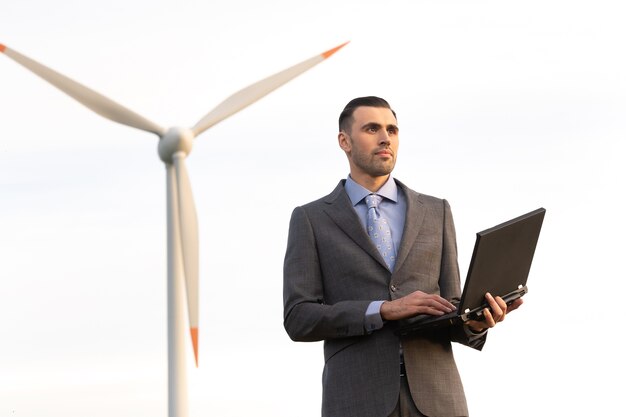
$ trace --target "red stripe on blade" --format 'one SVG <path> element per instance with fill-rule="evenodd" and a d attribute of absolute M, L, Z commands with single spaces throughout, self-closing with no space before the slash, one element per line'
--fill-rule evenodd
<path fill-rule="evenodd" d="M 349 41 L 340 45 L 321 54 L 324 59 L 328 58 L 336 52 L 347 44 L 349 43 Z"/>

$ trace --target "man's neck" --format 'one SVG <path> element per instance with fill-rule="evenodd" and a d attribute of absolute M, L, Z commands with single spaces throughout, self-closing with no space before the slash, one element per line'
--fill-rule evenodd
<path fill-rule="evenodd" d="M 383 176 L 374 177 L 367 175 L 355 175 L 351 172 L 351 178 L 358 184 L 370 191 L 375 192 L 379 190 L 387 181 L 389 178 L 390 174 Z"/>

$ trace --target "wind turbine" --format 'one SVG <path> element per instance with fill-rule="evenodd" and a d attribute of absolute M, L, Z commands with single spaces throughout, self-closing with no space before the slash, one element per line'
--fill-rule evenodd
<path fill-rule="evenodd" d="M 192 148 L 193 139 L 214 125 L 253 103 L 330 56 L 347 44 L 347 42 L 248 86 L 227 98 L 190 128 L 180 127 L 164 128 L 93 90 L 35 61 L 0 43 L 0 52 L 4 54 L 101 116 L 118 123 L 156 134 L 159 138 L 158 153 L 166 168 L 167 203 L 168 351 L 168 408 L 170 417 L 184 417 L 188 416 L 184 343 L 185 312 L 184 307 L 186 298 L 190 331 L 196 366 L 198 366 L 198 268 L 199 259 L 197 216 L 185 160 Z"/>

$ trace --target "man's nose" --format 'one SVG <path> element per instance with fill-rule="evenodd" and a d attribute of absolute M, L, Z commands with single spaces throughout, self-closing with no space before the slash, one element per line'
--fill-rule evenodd
<path fill-rule="evenodd" d="M 379 144 L 389 144 L 390 142 L 390 138 L 389 134 L 386 130 L 382 130 L 382 128 L 379 132 Z"/>

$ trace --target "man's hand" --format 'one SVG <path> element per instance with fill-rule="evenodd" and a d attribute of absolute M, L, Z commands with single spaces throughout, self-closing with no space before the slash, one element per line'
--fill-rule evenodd
<path fill-rule="evenodd" d="M 380 313 L 383 320 L 398 320 L 408 318 L 420 314 L 427 314 L 439 316 L 450 312 L 456 309 L 454 305 L 438 295 L 425 293 L 421 291 L 416 291 L 406 296 L 392 301 L 385 301 L 381 306 Z"/>
<path fill-rule="evenodd" d="M 502 322 L 505 318 L 506 314 L 518 308 L 524 301 L 520 298 L 514 301 L 511 305 L 507 306 L 506 302 L 499 296 L 494 298 L 489 292 L 485 296 L 490 308 L 485 308 L 483 311 L 484 320 L 479 321 L 473 320 L 469 320 L 466 324 L 473 332 L 480 333 L 486 329 L 494 327 L 497 323 Z"/>

